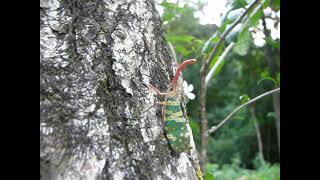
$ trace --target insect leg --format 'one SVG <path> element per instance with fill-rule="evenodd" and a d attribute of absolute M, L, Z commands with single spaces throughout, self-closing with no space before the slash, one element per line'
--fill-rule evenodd
<path fill-rule="evenodd" d="M 151 88 L 156 91 L 157 94 L 162 96 L 166 96 L 168 94 L 166 93 L 160 92 L 159 90 L 150 84 L 149 87 L 150 88 Z"/>
<path fill-rule="evenodd" d="M 155 102 L 155 104 L 160 105 L 164 105 L 164 106 L 168 104 L 165 102 Z"/>
<path fill-rule="evenodd" d="M 144 113 L 148 111 L 153 107 L 157 105 L 160 105 L 165 106 L 166 104 L 166 102 L 153 102 L 155 103 L 144 111 L 142 112 Z"/>

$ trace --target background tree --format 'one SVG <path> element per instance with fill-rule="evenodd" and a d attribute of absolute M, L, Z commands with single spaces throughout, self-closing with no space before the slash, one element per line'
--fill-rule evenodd
<path fill-rule="evenodd" d="M 42 0 L 40 4 L 40 166 L 40 173 L 41 179 L 169 179 L 196 179 L 195 167 L 190 159 L 196 159 L 195 150 L 191 158 L 185 153 L 178 155 L 172 154 L 164 134 L 164 130 L 161 124 L 160 110 L 156 107 L 149 109 L 158 98 L 148 87 L 149 83 L 155 85 L 162 91 L 166 90 L 175 71 L 176 64 L 166 43 L 159 16 L 152 1 L 148 0 L 136 1 L 132 0 L 122 1 L 53 0 L 47 1 Z"/>

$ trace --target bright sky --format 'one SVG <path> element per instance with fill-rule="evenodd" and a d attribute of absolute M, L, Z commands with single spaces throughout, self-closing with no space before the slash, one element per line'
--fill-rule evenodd
<path fill-rule="evenodd" d="M 196 4 L 198 1 L 206 3 L 205 4 L 202 11 L 195 12 L 194 16 L 200 19 L 200 24 L 215 24 L 219 26 L 222 17 L 227 11 L 226 3 L 227 4 L 230 0 L 190 0 L 188 1 L 187 1 L 189 5 Z M 260 20 L 258 27 L 254 28 L 255 29 L 251 28 L 252 36 L 254 38 L 254 42 L 256 46 L 260 47 L 264 45 L 265 44 L 264 35 L 262 31 L 263 27 L 262 24 L 262 20 Z M 271 35 L 272 39 L 280 39 L 280 24 L 279 22 L 278 27 L 274 28 L 274 22 L 271 18 L 266 18 L 266 24 L 267 28 L 271 30 Z M 278 12 L 273 12 L 269 7 L 265 9 L 264 10 L 264 14 L 268 14 L 273 18 L 277 15 L 280 19 L 280 11 Z M 180 7 L 184 7 L 185 1 L 177 0 L 167 0 L 167 2 L 172 3 L 176 3 L 178 2 Z M 157 7 L 158 10 L 161 15 L 163 13 L 163 9 L 161 7 Z M 160 2 L 163 0 L 158 0 L 156 1 Z"/>
<path fill-rule="evenodd" d="M 195 13 L 195 17 L 199 17 L 200 23 L 201 24 L 214 24 L 219 25 L 223 14 L 225 14 L 227 10 L 226 5 L 227 4 L 227 0 L 208 0 L 202 11 L 200 11 Z"/>
<path fill-rule="evenodd" d="M 200 22 L 200 24 L 214 24 L 219 25 L 222 16 L 226 11 L 226 3 L 229 1 L 227 0 L 189 0 L 188 3 L 192 5 L 193 3 L 195 4 L 199 2 L 204 2 L 205 4 L 203 10 L 195 13 L 195 17 L 199 18 Z M 180 7 L 183 7 L 185 3 L 185 1 L 173 0 L 167 0 L 167 2 L 176 4 L 178 2 Z M 163 11 L 162 8 L 158 7 L 157 8 L 160 14 L 162 14 Z M 156 1 L 160 2 L 163 0 L 158 0 Z"/>

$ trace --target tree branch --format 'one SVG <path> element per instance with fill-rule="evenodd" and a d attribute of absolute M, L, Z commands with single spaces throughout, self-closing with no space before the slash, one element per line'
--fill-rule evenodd
<path fill-rule="evenodd" d="M 225 49 L 223 53 L 219 58 L 212 68 L 210 70 L 207 76 L 206 75 L 205 83 L 207 87 L 209 81 L 213 76 L 219 66 L 225 59 L 225 57 L 232 48 L 234 47 L 235 43 L 233 42 L 231 43 L 230 43 L 226 49 Z"/>
<path fill-rule="evenodd" d="M 224 41 L 227 35 L 231 32 L 234 27 L 242 21 L 244 17 L 248 14 L 250 10 L 258 4 L 259 0 L 255 0 L 242 14 L 228 29 L 224 32 L 219 41 L 214 47 L 209 56 L 206 62 L 203 63 L 207 63 L 205 65 L 205 70 L 207 70 L 207 69 L 218 51 L 218 50 Z"/>
<path fill-rule="evenodd" d="M 252 8 L 256 6 L 260 0 L 255 0 L 243 13 L 223 34 L 218 42 L 213 48 L 207 60 L 203 59 L 203 60 L 200 71 L 200 100 L 199 98 L 200 104 L 200 110 L 201 132 L 201 165 L 204 172 L 203 172 L 205 175 L 205 164 L 207 157 L 206 157 L 208 146 L 208 136 L 209 136 L 207 115 L 206 114 L 206 94 L 207 86 L 206 81 L 207 71 L 210 65 L 212 60 L 216 55 L 218 50 L 223 43 L 226 37 L 237 24 L 239 24 L 250 11 Z"/>
<path fill-rule="evenodd" d="M 273 90 L 272 90 L 262 94 L 247 102 L 243 104 L 238 107 L 225 118 L 221 123 L 216 126 L 211 127 L 208 131 L 210 132 L 208 133 L 212 133 L 214 132 L 227 122 L 232 116 L 242 108 L 262 98 L 271 94 L 278 92 L 280 92 L 280 88 L 278 88 Z"/>

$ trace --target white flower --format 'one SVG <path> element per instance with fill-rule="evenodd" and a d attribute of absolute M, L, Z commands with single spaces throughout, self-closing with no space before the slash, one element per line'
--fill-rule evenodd
<path fill-rule="evenodd" d="M 185 81 L 183 81 L 183 87 L 185 95 L 191 100 L 194 100 L 195 98 L 195 94 L 192 93 L 193 89 L 194 88 L 192 84 L 188 85 L 189 84 Z"/>

